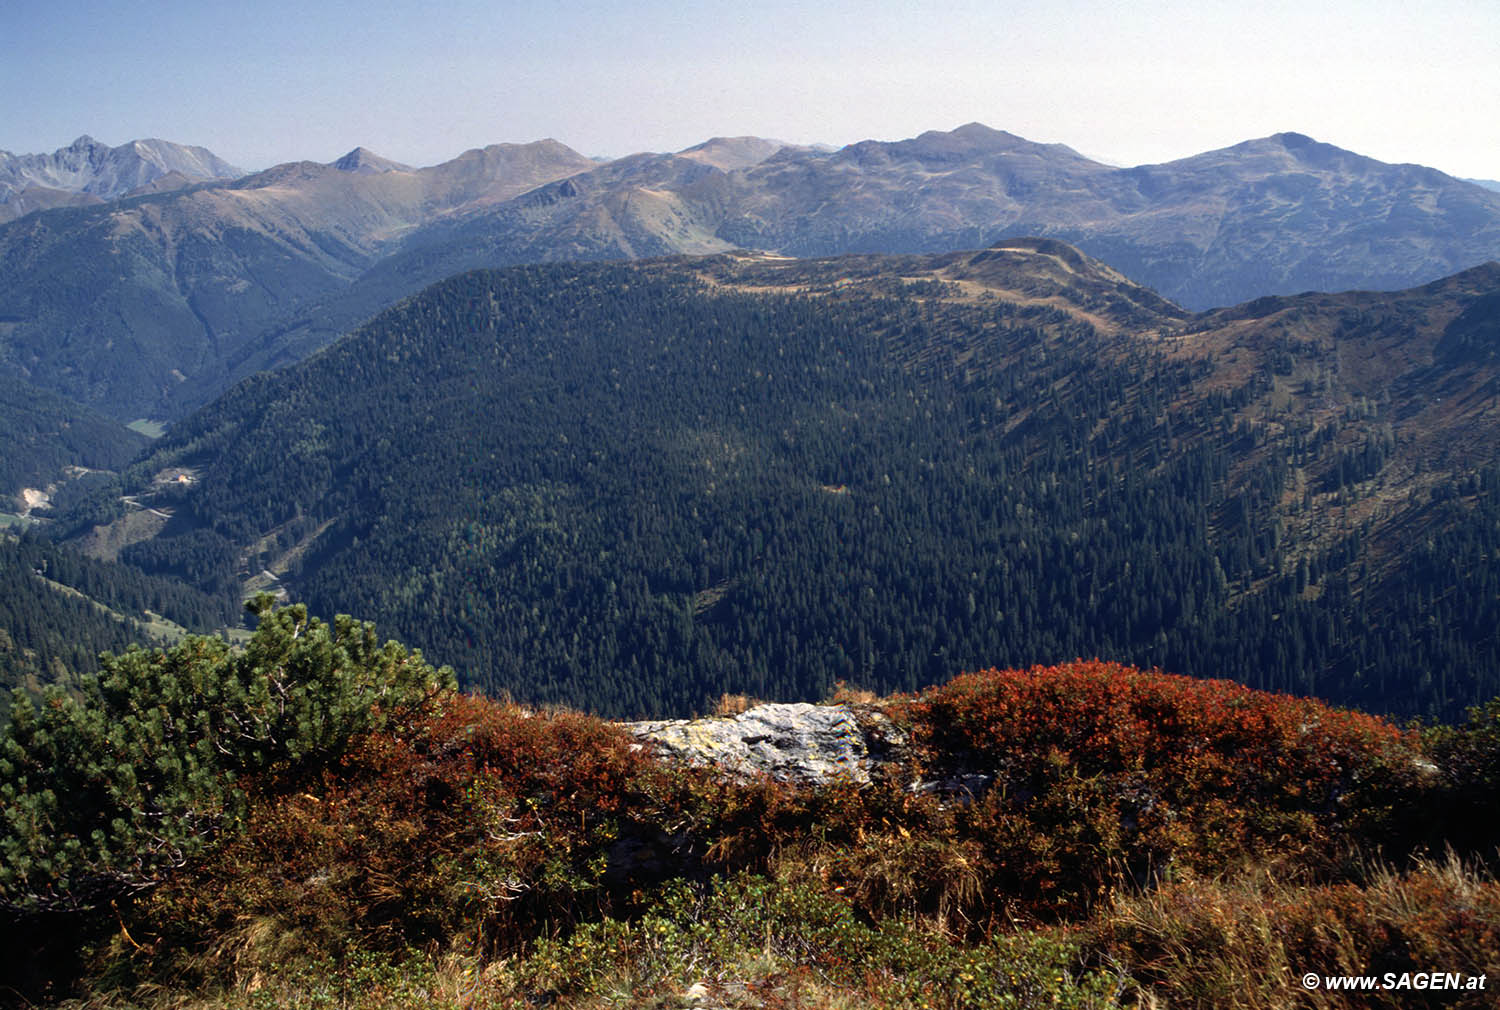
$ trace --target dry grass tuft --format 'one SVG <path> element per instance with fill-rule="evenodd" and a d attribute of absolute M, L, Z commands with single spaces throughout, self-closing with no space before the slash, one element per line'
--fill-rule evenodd
<path fill-rule="evenodd" d="M 1306 1007 L 1402 1007 L 1411 1005 L 1412 991 L 1366 992 L 1355 995 L 1303 989 L 1302 974 L 1363 976 L 1420 971 L 1450 971 L 1473 975 L 1500 972 L 1500 882 L 1487 872 L 1466 864 L 1451 854 L 1445 860 L 1418 860 L 1408 871 L 1373 866 L 1366 883 L 1310 886 L 1285 879 L 1269 867 L 1229 880 L 1180 880 L 1149 892 L 1118 896 L 1091 927 L 1096 943 L 1150 991 L 1167 995 L 1171 1007 L 1223 1010 L 1287 1010 Z M 1444 993 L 1443 1006 L 1478 1009 L 1489 1006 L 1493 993 Z"/>
<path fill-rule="evenodd" d="M 713 715 L 717 717 L 730 717 L 742 714 L 762 702 L 745 694 L 737 694 L 723 693 L 714 707 Z"/>
<path fill-rule="evenodd" d="M 877 704 L 881 697 L 871 690 L 854 687 L 843 681 L 839 681 L 834 684 L 834 689 L 830 700 L 837 704 L 870 706 Z"/>

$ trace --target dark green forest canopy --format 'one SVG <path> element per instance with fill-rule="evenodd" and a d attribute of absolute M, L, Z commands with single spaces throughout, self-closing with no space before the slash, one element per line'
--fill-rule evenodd
<path fill-rule="evenodd" d="M 951 286 L 876 269 L 846 292 L 839 285 L 866 258 L 805 267 L 796 291 L 704 264 L 531 267 L 458 276 L 401 305 L 299 367 L 246 382 L 174 429 L 124 480 L 130 493 L 167 465 L 200 468 L 163 535 L 121 556 L 151 572 L 185 576 L 222 595 L 227 579 L 282 561 L 290 591 L 318 613 L 353 612 L 489 691 L 620 715 L 691 712 L 727 690 L 780 699 L 822 696 L 840 678 L 881 691 L 916 689 L 964 670 L 1094 656 L 1312 695 L 1381 711 L 1448 716 L 1499 692 L 1500 480 L 1488 469 L 1455 474 L 1421 500 L 1428 535 L 1397 554 L 1373 550 L 1368 526 L 1297 542 L 1279 512 L 1301 471 L 1320 494 L 1342 495 L 1387 464 L 1389 445 L 1289 424 L 1268 425 L 1245 409 L 1277 391 L 1311 352 L 1292 341 L 1267 365 L 1205 391 L 1206 360 L 1176 357 L 1056 305 L 951 296 Z"/>
<path fill-rule="evenodd" d="M 0 498 L 13 494 L 25 486 L 41 488 L 58 479 L 65 465 L 76 465 L 89 468 L 116 469 L 126 464 L 145 447 L 149 439 L 87 408 L 14 377 L 0 374 L 0 473 Z M 0 503 L 0 512 L 9 508 Z"/>
<path fill-rule="evenodd" d="M 0 685 L 36 688 L 49 683 L 72 685 L 79 675 L 95 671 L 101 652 L 122 652 L 131 644 L 153 642 L 151 615 L 163 615 L 192 631 L 209 632 L 228 624 L 242 623 L 237 608 L 178 580 L 145 575 L 133 567 L 91 559 L 67 547 L 50 543 L 36 536 L 0 534 Z M 0 697 L 0 715 L 9 707 L 9 697 Z"/>

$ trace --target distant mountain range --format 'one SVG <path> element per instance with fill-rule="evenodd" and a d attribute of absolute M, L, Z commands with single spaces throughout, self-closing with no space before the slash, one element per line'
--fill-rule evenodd
<path fill-rule="evenodd" d="M 472 213 L 545 183 L 592 168 L 593 162 L 553 141 L 476 149 L 438 167 L 411 172 L 359 149 L 331 164 L 289 163 L 227 183 L 129 199 L 97 209 L 69 209 L 28 216 L 0 229 L 0 340 L 8 363 L 33 381 L 122 418 L 173 417 L 267 363 L 255 352 L 302 309 L 342 293 L 417 228 L 461 209 Z"/>
<path fill-rule="evenodd" d="M 138 140 L 118 147 L 109 147 L 84 134 L 67 147 L 48 154 L 13 154 L 0 150 L 0 223 L 42 208 L 95 205 L 127 195 L 176 189 L 198 182 L 238 178 L 245 173 L 204 148 L 185 146 L 157 139 Z"/>
<path fill-rule="evenodd" d="M 982 246 L 1009 235 L 1043 235 L 1064 238 L 1181 304 L 1200 309 L 1269 294 L 1354 288 L 1394 289 L 1425 282 L 1500 256 L 1500 195 L 1427 168 L 1388 165 L 1293 134 L 1282 134 L 1163 165 L 1120 169 L 1092 161 L 1061 145 L 1043 145 L 975 124 L 896 143 L 867 141 L 832 152 L 786 150 L 731 172 L 711 172 L 673 155 L 634 156 L 548 187 L 430 236 L 421 235 L 376 273 L 382 283 L 406 273 L 433 281 L 462 267 L 491 265 L 520 251 L 524 260 L 713 252 L 738 247 L 806 257 L 856 252 L 930 252 Z"/>
<path fill-rule="evenodd" d="M 111 200 L 97 207 L 61 207 L 0 225 L 0 362 L 24 379 L 122 419 L 176 419 L 250 373 L 299 360 L 394 301 L 461 270 L 545 261 L 618 259 L 750 249 L 803 257 L 858 252 L 915 253 L 981 247 L 1008 236 L 1043 235 L 1065 239 L 1167 297 L 1195 309 L 1298 291 L 1410 287 L 1500 257 L 1500 193 L 1417 166 L 1384 164 L 1295 134 L 1281 134 L 1162 165 L 1119 168 L 1095 162 L 1062 145 L 1045 145 L 973 124 L 898 142 L 865 141 L 832 152 L 750 137 L 717 138 L 673 154 L 637 154 L 600 164 L 553 140 L 472 150 L 442 165 L 415 170 L 359 148 L 330 164 L 294 162 L 229 182 L 232 170 L 206 152 L 148 140 L 110 149 L 84 139 L 54 156 L 5 156 L 16 207 Z"/>

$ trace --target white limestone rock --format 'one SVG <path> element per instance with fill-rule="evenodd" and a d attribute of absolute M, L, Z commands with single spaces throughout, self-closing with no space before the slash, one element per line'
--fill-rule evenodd
<path fill-rule="evenodd" d="M 628 723 L 624 728 L 664 756 L 702 766 L 710 766 L 744 778 L 764 774 L 780 782 L 819 785 L 840 781 L 869 783 L 872 769 L 892 756 L 905 740 L 887 717 L 872 709 L 846 705 L 762 704 L 735 716 Z"/>

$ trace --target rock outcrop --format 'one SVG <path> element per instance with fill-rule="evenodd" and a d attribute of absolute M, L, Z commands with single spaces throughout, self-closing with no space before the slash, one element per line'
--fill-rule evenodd
<path fill-rule="evenodd" d="M 873 769 L 894 758 L 905 744 L 905 737 L 887 717 L 873 708 L 840 704 L 828 705 L 796 704 L 761 704 L 735 716 L 627 723 L 624 728 L 663 756 L 697 765 L 717 767 L 728 774 L 751 777 L 763 774 L 781 782 L 819 786 L 838 781 L 869 783 Z"/>

